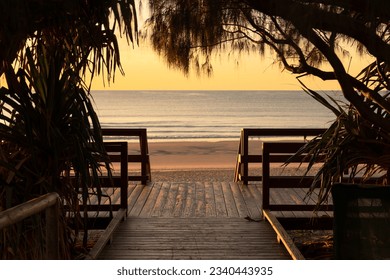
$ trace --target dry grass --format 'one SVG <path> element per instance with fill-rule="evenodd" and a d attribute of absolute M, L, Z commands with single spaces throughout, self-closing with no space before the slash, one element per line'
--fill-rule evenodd
<path fill-rule="evenodd" d="M 327 260 L 333 259 L 333 230 L 292 230 L 288 232 L 298 249 L 299 249 L 306 259 Z"/>

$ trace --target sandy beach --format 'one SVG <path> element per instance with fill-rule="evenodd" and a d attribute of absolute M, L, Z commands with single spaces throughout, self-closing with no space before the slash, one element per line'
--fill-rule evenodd
<path fill-rule="evenodd" d="M 234 141 L 227 141 L 209 142 L 204 141 L 200 142 L 155 142 L 149 143 L 149 149 L 153 181 L 174 181 L 179 182 L 202 181 L 233 181 L 238 147 L 238 142 Z"/>
<path fill-rule="evenodd" d="M 187 182 L 192 181 L 233 181 L 237 155 L 239 144 L 239 140 L 235 141 L 194 141 L 148 142 L 149 149 L 152 177 L 153 181 Z M 251 149 L 250 153 L 261 153 L 259 140 Z M 129 150 L 138 150 L 136 144 L 132 143 Z"/>
<path fill-rule="evenodd" d="M 209 142 L 204 141 L 200 142 L 153 142 L 149 143 L 149 151 L 152 170 L 179 170 L 212 169 L 234 169 L 235 166 L 239 141 L 227 141 Z"/>
<path fill-rule="evenodd" d="M 239 141 L 179 141 L 173 142 L 148 142 L 151 167 L 152 181 L 157 182 L 233 182 L 239 145 Z M 280 163 L 272 166 L 272 173 L 288 172 L 292 175 L 297 175 L 302 174 L 302 169 L 298 169 L 299 164 L 292 164 L 287 168 L 282 167 Z M 254 155 L 261 155 L 261 150 L 262 142 L 259 140 L 251 140 L 249 143 L 249 154 Z M 261 164 L 255 164 L 253 163 L 249 165 L 249 175 L 261 175 Z M 129 153 L 139 153 L 139 143 L 129 143 Z M 139 163 L 135 168 L 139 168 Z"/>

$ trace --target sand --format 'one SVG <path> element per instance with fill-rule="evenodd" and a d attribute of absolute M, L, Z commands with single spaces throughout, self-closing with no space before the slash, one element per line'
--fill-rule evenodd
<path fill-rule="evenodd" d="M 152 181 L 156 181 L 161 182 L 165 181 L 172 182 L 191 182 L 195 181 L 206 182 L 222 181 L 229 182 L 233 182 L 239 143 L 239 139 L 236 141 L 187 141 L 157 142 L 149 141 L 148 145 L 150 158 L 152 177 Z M 250 154 L 254 153 L 261 154 L 261 141 L 254 141 L 250 146 Z M 139 153 L 138 143 L 129 143 L 129 153 Z"/>
<path fill-rule="evenodd" d="M 149 149 L 151 165 L 153 170 L 173 170 L 216 169 L 234 169 L 236 162 L 238 147 L 239 142 L 233 141 L 208 142 L 204 141 L 202 142 L 155 142 L 149 143 Z"/>
<path fill-rule="evenodd" d="M 148 142 L 151 167 L 152 181 L 157 182 L 213 182 L 217 181 L 222 182 L 230 182 L 234 181 L 234 174 L 236 166 L 237 155 L 239 147 L 239 140 L 235 141 L 183 141 L 161 142 Z M 261 140 L 251 140 L 249 143 L 249 154 L 254 155 L 261 155 Z M 250 175 L 260 175 L 261 169 L 261 164 L 251 164 L 249 169 Z M 138 143 L 129 143 L 129 153 L 139 153 Z M 273 171 L 283 170 L 280 166 L 274 166 Z M 292 169 L 288 172 L 294 172 Z"/>
<path fill-rule="evenodd" d="M 149 142 L 149 150 L 152 174 L 152 181 L 188 182 L 195 181 L 209 182 L 218 181 L 233 181 L 239 142 L 240 141 L 221 141 L 215 142 L 199 141 L 183 142 Z"/>

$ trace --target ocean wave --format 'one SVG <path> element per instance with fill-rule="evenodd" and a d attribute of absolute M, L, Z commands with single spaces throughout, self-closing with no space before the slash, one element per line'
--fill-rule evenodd
<path fill-rule="evenodd" d="M 330 111 L 322 107 L 310 97 L 302 92 L 282 91 L 182 91 L 123 91 L 114 93 L 107 91 L 94 95 L 97 111 L 102 127 L 109 128 L 146 128 L 148 132 L 148 138 L 154 140 L 182 140 L 239 139 L 241 128 L 325 128 L 334 117 Z"/>

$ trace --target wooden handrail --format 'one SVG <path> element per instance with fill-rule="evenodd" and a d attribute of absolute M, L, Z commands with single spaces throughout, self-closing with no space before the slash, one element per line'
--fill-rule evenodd
<path fill-rule="evenodd" d="M 282 137 L 291 137 L 298 136 L 304 139 L 309 136 L 316 136 L 321 134 L 325 132 L 325 129 L 313 128 L 243 128 L 241 131 L 240 143 L 239 144 L 234 179 L 235 183 L 240 181 L 247 185 L 249 181 L 261 181 L 263 176 L 249 176 L 249 163 L 262 163 L 262 154 L 257 154 L 253 155 L 249 154 L 249 137 L 271 137 L 275 136 Z"/>
<path fill-rule="evenodd" d="M 17 223 L 29 217 L 37 214 L 41 212 L 45 211 L 46 217 L 46 259 L 59 259 L 59 211 L 59 203 L 60 201 L 58 193 L 49 193 L 39 197 L 26 202 L 6 210 L 0 212 L 0 229 L 4 228 Z"/>

